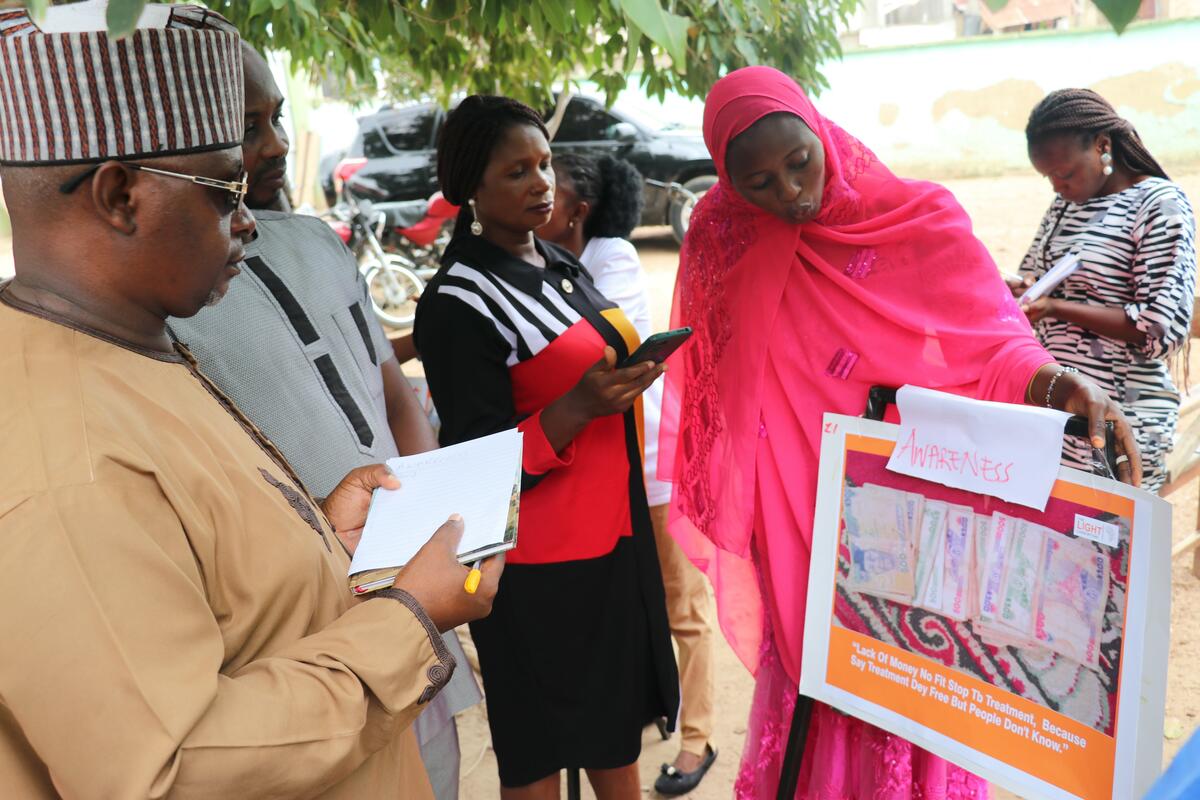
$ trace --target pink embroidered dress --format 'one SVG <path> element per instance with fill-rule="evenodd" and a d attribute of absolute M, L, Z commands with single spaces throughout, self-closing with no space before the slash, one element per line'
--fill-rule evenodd
<path fill-rule="evenodd" d="M 715 587 L 721 628 L 740 658 L 756 675 L 756 690 L 736 794 L 740 798 L 774 798 L 800 671 L 821 422 L 824 411 L 861 415 L 870 386 L 915 384 L 992 400 L 1020 403 L 1035 372 L 1053 359 L 1040 347 L 957 201 L 940 185 L 898 179 L 862 144 L 819 114 L 794 81 L 770 67 L 752 67 L 733 72 L 716 83 L 705 104 L 704 135 L 721 179 L 696 207 L 684 246 L 672 313 L 673 325 L 691 325 L 697 333 L 671 364 L 664 406 L 660 476 L 673 482 L 671 532 Z M 986 798 L 986 782 L 898 738 L 818 704 L 808 738 L 798 797 L 823 799 Z M 724 167 L 728 143 L 762 117 L 779 111 L 798 115 L 824 144 L 826 181 L 820 214 L 814 221 L 794 226 L 755 207 L 735 193 Z"/>

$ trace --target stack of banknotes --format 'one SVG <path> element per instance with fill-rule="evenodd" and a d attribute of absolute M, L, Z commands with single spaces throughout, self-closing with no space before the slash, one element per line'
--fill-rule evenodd
<path fill-rule="evenodd" d="M 988 516 L 976 514 L 973 509 L 882 486 L 869 484 L 846 488 L 844 498 L 845 543 L 850 553 L 849 590 L 916 606 L 968 624 L 988 644 L 1050 650 L 1093 668 L 1098 668 L 1099 646 L 1110 576 L 1108 558 L 1089 542 L 998 512 Z"/>

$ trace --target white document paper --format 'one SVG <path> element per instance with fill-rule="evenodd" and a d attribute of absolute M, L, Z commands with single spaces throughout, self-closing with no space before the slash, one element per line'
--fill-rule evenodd
<path fill-rule="evenodd" d="M 400 490 L 375 490 L 363 534 L 352 560 L 349 575 L 382 569 L 404 566 L 454 512 L 464 518 L 464 533 L 457 552 L 462 562 L 510 549 L 515 543 L 515 530 L 509 531 L 510 511 L 519 491 L 522 457 L 522 433 L 511 430 L 413 456 L 389 459 L 386 464 L 402 483 Z"/>
<path fill-rule="evenodd" d="M 896 447 L 887 465 L 889 470 L 956 488 L 995 497 L 1044 511 L 1059 468 L 1065 426 L 1070 414 L 1052 409 L 976 400 L 906 384 L 897 393 L 897 405 L 901 418 L 901 428 Z"/>
<path fill-rule="evenodd" d="M 1077 255 L 1070 253 L 1061 258 L 1037 281 L 1025 291 L 1019 299 L 1019 303 L 1024 306 L 1032 303 L 1051 292 L 1082 265 Z"/>

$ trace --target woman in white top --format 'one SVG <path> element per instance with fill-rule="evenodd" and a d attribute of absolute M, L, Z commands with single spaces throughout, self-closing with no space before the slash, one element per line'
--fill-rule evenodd
<path fill-rule="evenodd" d="M 628 237 L 641 218 L 644 179 L 631 164 L 607 156 L 597 159 L 575 154 L 555 155 L 556 190 L 552 220 L 537 231 L 538 237 L 564 247 L 577 256 L 590 273 L 597 289 L 622 309 L 644 341 L 653 331 L 644 269 Z M 709 599 L 704 579 L 665 530 L 672 487 L 657 479 L 657 457 L 663 383 L 660 378 L 644 394 L 645 451 L 643 468 L 666 593 L 670 626 L 679 648 L 679 666 L 682 694 L 682 747 L 673 765 L 664 764 L 654 788 L 661 794 L 680 795 L 695 789 L 715 759 L 716 751 L 710 744 L 713 717 L 712 630 L 709 621 Z"/>

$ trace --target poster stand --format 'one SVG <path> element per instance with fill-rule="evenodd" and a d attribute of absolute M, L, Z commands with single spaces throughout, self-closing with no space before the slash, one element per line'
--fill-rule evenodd
<path fill-rule="evenodd" d="M 793 800 L 797 788 L 814 702 L 811 698 L 798 693 L 785 749 L 776 800 Z M 895 404 L 897 389 L 875 385 L 869 391 L 863 418 L 882 422 L 888 405 Z M 1104 462 L 1094 461 L 1094 471 L 1106 478 L 1116 475 L 1116 453 L 1112 422 L 1107 422 L 1106 427 Z M 1064 435 L 1088 437 L 1088 419 L 1073 415 L 1066 424 Z"/>

